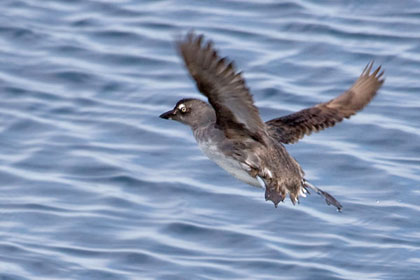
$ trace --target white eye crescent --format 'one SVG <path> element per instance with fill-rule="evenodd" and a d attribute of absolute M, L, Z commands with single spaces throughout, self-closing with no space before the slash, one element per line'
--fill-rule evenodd
<path fill-rule="evenodd" d="M 181 110 L 181 112 L 185 113 L 187 110 L 186 106 L 184 104 L 180 104 L 178 107 L 179 110 Z"/>

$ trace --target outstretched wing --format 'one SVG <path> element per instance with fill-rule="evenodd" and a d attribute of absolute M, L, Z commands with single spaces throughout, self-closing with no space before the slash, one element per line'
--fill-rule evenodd
<path fill-rule="evenodd" d="M 339 96 L 327 102 L 278 118 L 266 122 L 268 133 L 277 140 L 283 143 L 294 143 L 305 136 L 310 134 L 335 125 L 338 122 L 353 115 L 358 111 L 364 108 L 372 99 L 385 80 L 381 79 L 384 72 L 380 72 L 381 65 L 372 73 L 370 73 L 374 62 L 370 62 L 365 68 L 360 76 L 350 89 Z"/>
<path fill-rule="evenodd" d="M 217 53 L 213 48 L 211 40 L 204 44 L 202 35 L 197 36 L 193 33 L 189 33 L 184 40 L 176 43 L 180 53 L 190 74 L 195 81 L 200 92 L 208 98 L 209 102 L 215 110 L 217 119 L 217 123 L 225 132 L 226 136 L 239 135 L 248 136 L 262 142 L 265 134 L 265 125 L 259 115 L 258 110 L 254 105 L 253 99 L 246 86 L 241 74 L 236 72 L 232 62 L 228 62 L 226 58 L 220 58 Z"/>

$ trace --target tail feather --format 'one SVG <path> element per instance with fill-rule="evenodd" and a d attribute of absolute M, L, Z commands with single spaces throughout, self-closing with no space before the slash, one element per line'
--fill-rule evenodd
<path fill-rule="evenodd" d="M 303 180 L 303 186 L 305 190 L 309 193 L 309 190 L 307 189 L 310 189 L 314 191 L 325 198 L 325 200 L 328 205 L 334 205 L 340 213 L 343 207 L 342 206 L 333 196 L 326 192 L 316 187 L 307 181 L 305 180 Z"/>

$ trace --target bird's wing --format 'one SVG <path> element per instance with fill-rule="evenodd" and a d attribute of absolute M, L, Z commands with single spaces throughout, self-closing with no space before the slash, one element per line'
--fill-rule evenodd
<path fill-rule="evenodd" d="M 195 81 L 200 92 L 208 98 L 209 102 L 215 110 L 217 119 L 217 125 L 225 131 L 226 136 L 233 132 L 237 135 L 249 136 L 263 143 L 264 135 L 266 135 L 264 122 L 260 118 L 258 110 L 254 105 L 253 99 L 240 73 L 236 72 L 232 63 L 225 58 L 220 58 L 217 53 L 213 48 L 211 40 L 204 44 L 202 35 L 197 36 L 193 33 L 189 33 L 184 40 L 177 42 L 178 49 L 190 74 Z"/>
<path fill-rule="evenodd" d="M 364 108 L 371 100 L 384 82 L 381 78 L 384 72 L 380 72 L 380 66 L 371 74 L 373 63 L 371 61 L 366 67 L 360 76 L 350 89 L 337 97 L 327 102 L 278 118 L 266 122 L 268 133 L 277 140 L 283 143 L 294 143 L 305 136 L 310 134 L 335 125 L 338 122 L 353 115 L 358 111 Z"/>

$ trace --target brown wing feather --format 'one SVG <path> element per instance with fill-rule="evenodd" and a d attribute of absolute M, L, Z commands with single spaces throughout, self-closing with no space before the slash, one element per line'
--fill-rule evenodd
<path fill-rule="evenodd" d="M 189 72 L 195 81 L 200 92 L 208 98 L 210 104 L 214 107 L 217 118 L 217 123 L 228 135 L 230 131 L 235 131 L 235 135 L 246 135 L 261 141 L 265 132 L 265 125 L 259 115 L 258 110 L 254 105 L 253 99 L 246 86 L 241 74 L 236 72 L 232 62 L 229 63 L 226 58 L 220 58 L 217 53 L 213 48 L 211 40 L 203 45 L 203 35 L 197 36 L 192 33 L 188 33 L 186 39 L 177 43 L 181 55 Z"/>
<path fill-rule="evenodd" d="M 310 134 L 335 125 L 338 122 L 353 115 L 358 111 L 364 108 L 372 99 L 385 80 L 381 79 L 384 72 L 380 72 L 381 65 L 372 73 L 370 73 L 374 62 L 370 62 L 366 67 L 358 79 L 351 88 L 339 96 L 327 102 L 278 118 L 266 122 L 269 134 L 277 140 L 283 143 L 294 143 L 305 136 Z"/>

